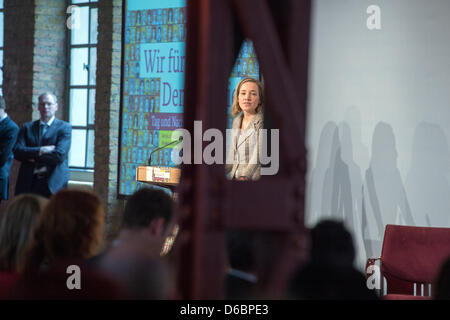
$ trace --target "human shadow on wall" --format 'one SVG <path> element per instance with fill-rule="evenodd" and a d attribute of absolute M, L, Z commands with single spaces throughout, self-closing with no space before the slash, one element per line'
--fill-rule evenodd
<path fill-rule="evenodd" d="M 308 192 L 309 193 L 308 200 L 309 205 L 308 206 L 307 214 L 305 217 L 308 224 L 313 225 L 323 216 L 322 209 L 322 198 L 324 178 L 328 167 L 332 146 L 331 148 L 334 133 L 337 127 L 336 122 L 328 121 L 322 129 L 319 142 L 317 155 L 314 168 L 311 173 L 310 178 Z"/>
<path fill-rule="evenodd" d="M 397 154 L 395 138 L 392 127 L 388 124 L 380 121 L 375 128 L 372 141 L 372 151 L 370 165 L 365 173 L 363 189 L 363 203 L 362 228 L 364 243 L 368 257 L 380 256 L 384 232 L 386 224 L 391 224 L 414 225 L 414 220 L 412 216 L 409 204 L 397 164 Z"/>
<path fill-rule="evenodd" d="M 361 211 L 361 204 L 362 194 L 361 196 L 362 179 L 360 167 L 355 163 L 354 158 L 353 146 L 352 139 L 352 135 L 350 127 L 346 122 L 339 123 L 339 129 L 341 144 L 341 158 L 348 168 L 350 183 L 352 204 L 351 205 L 351 213 L 344 217 L 346 226 L 353 232 L 355 232 L 360 224 L 356 224 L 356 221 L 359 220 L 360 215 Z"/>
<path fill-rule="evenodd" d="M 411 166 L 405 182 L 407 193 L 410 198 L 411 206 L 415 221 L 419 226 L 449 227 L 450 197 L 450 185 L 448 179 L 450 171 L 450 157 L 449 146 L 444 132 L 442 128 L 435 124 L 425 122 L 421 122 L 415 129 L 412 151 L 411 162 Z"/>
<path fill-rule="evenodd" d="M 355 106 L 350 106 L 345 113 L 345 122 L 351 129 L 351 133 L 352 151 L 354 162 L 356 162 L 360 168 L 361 172 L 367 169 L 369 165 L 369 152 L 367 147 L 361 142 L 362 136 L 362 127 L 361 112 L 359 108 Z"/>
<path fill-rule="evenodd" d="M 352 202 L 352 197 L 350 180 L 349 167 L 342 159 L 342 148 L 339 136 L 339 132 L 338 128 L 335 128 L 332 141 L 329 162 L 329 166 L 325 173 L 323 185 L 322 202 L 322 214 L 324 218 L 330 217 L 342 221 L 353 221 Z"/>
<path fill-rule="evenodd" d="M 356 256 L 355 261 L 359 267 L 364 267 L 366 258 L 365 250 L 362 236 L 361 223 L 361 216 L 362 208 L 361 204 L 362 200 L 362 177 L 360 168 L 354 159 L 354 148 L 352 130 L 349 124 L 345 122 L 341 122 L 339 125 L 339 129 L 341 144 L 341 155 L 343 162 L 347 165 L 349 174 L 351 198 L 352 200 L 351 209 L 344 218 L 344 222 L 349 231 L 352 233 L 354 241 Z"/>

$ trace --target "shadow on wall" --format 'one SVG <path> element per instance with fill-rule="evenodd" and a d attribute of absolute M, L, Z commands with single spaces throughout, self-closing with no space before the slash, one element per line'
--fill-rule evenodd
<path fill-rule="evenodd" d="M 329 121 L 325 125 L 322 130 L 320 137 L 316 161 L 315 162 L 315 166 L 311 173 L 308 190 L 309 195 L 308 200 L 309 205 L 308 206 L 307 214 L 305 218 L 308 224 L 313 225 L 320 219 L 323 217 L 322 212 L 322 195 L 324 187 L 324 180 L 327 169 L 329 165 L 329 160 L 331 156 L 332 144 L 333 135 L 337 127 L 335 122 Z"/>
<path fill-rule="evenodd" d="M 448 218 L 441 213 L 450 210 L 450 186 L 446 178 L 450 168 L 449 162 L 450 156 L 449 148 L 442 129 L 434 125 L 420 124 L 416 131 L 411 170 L 408 176 L 408 192 L 414 198 L 413 207 L 417 217 L 413 217 L 408 198 L 397 164 L 397 153 L 395 137 L 392 127 L 384 122 L 378 122 L 373 133 L 371 158 L 363 178 L 359 164 L 356 160 L 353 139 L 361 144 L 358 159 L 363 160 L 365 148 L 361 143 L 361 139 L 353 134 L 349 123 L 343 121 L 338 125 L 330 120 L 322 129 L 315 166 L 310 176 L 309 187 L 309 206 L 306 220 L 310 226 L 325 218 L 331 218 L 343 221 L 346 227 L 352 232 L 356 249 L 356 264 L 362 270 L 368 257 L 380 256 L 385 224 L 415 225 L 419 224 L 430 225 L 430 221 L 437 226 L 448 225 Z M 424 212 L 429 208 L 435 208 L 436 212 Z"/>
<path fill-rule="evenodd" d="M 363 188 L 363 203 L 362 222 L 361 229 L 367 256 L 372 257 L 379 256 L 381 252 L 381 248 L 384 232 L 385 224 L 415 225 L 412 215 L 407 197 L 397 164 L 397 154 L 395 138 L 392 127 L 388 124 L 380 121 L 375 128 L 372 141 L 372 152 L 370 166 L 366 171 Z"/>
<path fill-rule="evenodd" d="M 350 180 L 351 194 L 351 210 L 347 214 L 344 221 L 346 228 L 352 232 L 356 255 L 355 259 L 356 265 L 363 267 L 365 264 L 366 258 L 365 249 L 363 245 L 363 241 L 361 229 L 362 221 L 361 222 L 362 204 L 362 183 L 361 169 L 355 161 L 354 159 L 354 155 L 351 130 L 349 124 L 344 122 L 339 125 L 339 129 L 341 137 L 342 159 L 348 166 L 348 172 Z"/>
<path fill-rule="evenodd" d="M 339 129 L 335 122 L 331 121 L 327 122 L 321 132 L 316 160 L 310 175 L 308 190 L 308 204 L 306 220 L 307 224 L 311 226 L 318 222 L 321 218 L 335 216 L 346 220 L 346 226 L 353 231 L 356 225 L 360 225 L 357 220 L 361 215 L 361 189 L 362 183 L 361 170 L 365 170 L 368 166 L 369 160 L 368 149 L 361 143 L 361 115 L 358 107 L 352 106 L 345 111 L 345 122 L 339 123 Z M 339 212 L 331 213 L 331 208 L 339 207 Z M 348 181 L 350 181 L 351 192 L 349 190 Z M 335 181 L 341 177 L 344 181 Z"/>
<path fill-rule="evenodd" d="M 324 218 L 332 217 L 342 221 L 351 223 L 353 219 L 352 206 L 352 199 L 351 188 L 348 165 L 342 160 L 342 146 L 340 141 L 338 128 L 335 128 L 333 135 L 329 165 L 326 171 L 323 184 L 322 205 L 322 209 L 321 211 Z"/>
<path fill-rule="evenodd" d="M 448 179 L 450 171 L 450 155 L 448 143 L 443 129 L 436 124 L 421 122 L 416 128 L 413 141 L 411 166 L 405 182 L 407 193 L 410 198 L 411 206 L 416 224 L 420 226 L 450 227 L 450 219 L 448 214 L 450 211 L 450 187 Z"/>
<path fill-rule="evenodd" d="M 362 180 L 360 167 L 355 163 L 352 140 L 352 134 L 349 123 L 344 122 L 340 123 L 338 127 L 335 123 L 330 121 L 323 128 L 320 138 L 316 164 L 315 168 L 312 171 L 310 183 L 309 211 L 306 217 L 308 224 L 312 225 L 325 218 L 331 218 L 343 221 L 345 225 L 353 234 L 357 253 L 356 263 L 363 266 L 366 258 L 361 233 L 361 205 L 362 197 L 361 192 Z"/>
<path fill-rule="evenodd" d="M 332 121 L 327 122 L 322 129 L 314 166 L 309 177 L 308 196 L 308 205 L 305 220 L 308 226 L 312 227 L 321 219 L 331 218 L 341 220 L 352 233 L 356 251 L 356 265 L 363 271 L 367 257 L 376 257 L 380 255 L 385 228 L 386 224 L 411 225 L 441 227 L 450 227 L 450 182 L 450 149 L 444 130 L 437 124 L 422 122 L 416 127 L 412 146 L 411 165 L 404 184 L 398 168 L 396 141 L 392 125 L 380 121 L 373 131 L 371 157 L 369 161 L 367 149 L 361 142 L 360 114 L 356 107 L 351 107 L 346 112 L 345 121 L 338 124 Z"/>
<path fill-rule="evenodd" d="M 350 137 L 347 141 L 351 141 L 352 151 L 352 156 L 354 160 L 362 170 L 366 170 L 369 165 L 369 151 L 366 145 L 361 142 L 362 136 L 361 111 L 355 106 L 350 106 L 345 113 L 345 123 L 351 128 Z M 344 138 L 340 138 L 344 142 Z M 343 160 L 346 161 L 346 159 Z"/>

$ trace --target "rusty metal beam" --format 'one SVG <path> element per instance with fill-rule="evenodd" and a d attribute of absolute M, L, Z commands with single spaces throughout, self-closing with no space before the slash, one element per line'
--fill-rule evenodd
<path fill-rule="evenodd" d="M 184 128 L 193 133 L 194 120 L 202 120 L 204 130 L 214 127 L 224 132 L 226 117 L 226 102 L 228 79 L 242 35 L 236 32 L 236 19 L 240 22 L 244 35 L 253 41 L 264 78 L 266 94 L 274 128 L 280 128 L 281 171 L 277 177 L 263 177 L 260 181 L 242 183 L 226 180 L 223 165 L 182 165 L 182 174 L 178 191 L 177 215 L 181 227 L 179 239 L 175 246 L 177 261 L 180 298 L 191 299 L 223 298 L 223 280 L 225 268 L 225 253 L 224 232 L 229 228 L 249 228 L 254 230 L 277 231 L 282 234 L 279 243 L 283 246 L 275 258 L 278 262 L 272 270 L 281 273 L 268 275 L 267 288 L 273 288 L 275 296 L 281 295 L 288 271 L 292 269 L 294 259 L 293 250 L 299 250 L 290 239 L 303 235 L 303 212 L 306 166 L 306 150 L 304 146 L 306 116 L 307 78 L 310 1 L 285 1 L 293 10 L 280 9 L 281 14 L 291 14 L 286 23 L 279 23 L 272 11 L 278 5 L 272 2 L 270 7 L 266 0 L 193 0 L 187 2 L 187 30 L 184 120 Z M 303 19 L 300 23 L 295 19 Z"/>

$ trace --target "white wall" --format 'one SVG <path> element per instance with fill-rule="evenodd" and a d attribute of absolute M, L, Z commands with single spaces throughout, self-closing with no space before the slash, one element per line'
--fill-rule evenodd
<path fill-rule="evenodd" d="M 358 266 L 363 267 L 366 257 L 380 256 L 384 226 L 388 223 L 450 227 L 450 155 L 449 151 L 450 127 L 450 0 L 315 0 L 313 4 L 311 43 L 308 119 L 309 175 L 306 221 L 308 226 L 312 226 L 320 219 L 326 217 L 342 218 L 352 231 L 358 251 Z M 373 3 L 381 8 L 381 30 L 368 30 L 366 8 Z"/>

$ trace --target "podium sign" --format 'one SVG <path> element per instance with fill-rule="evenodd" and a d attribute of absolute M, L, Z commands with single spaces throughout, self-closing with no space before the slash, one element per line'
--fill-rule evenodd
<path fill-rule="evenodd" d="M 178 185 L 180 179 L 181 171 L 179 168 L 168 167 L 158 166 L 140 166 L 136 168 L 136 181 L 147 183 L 159 186 L 172 188 Z"/>

